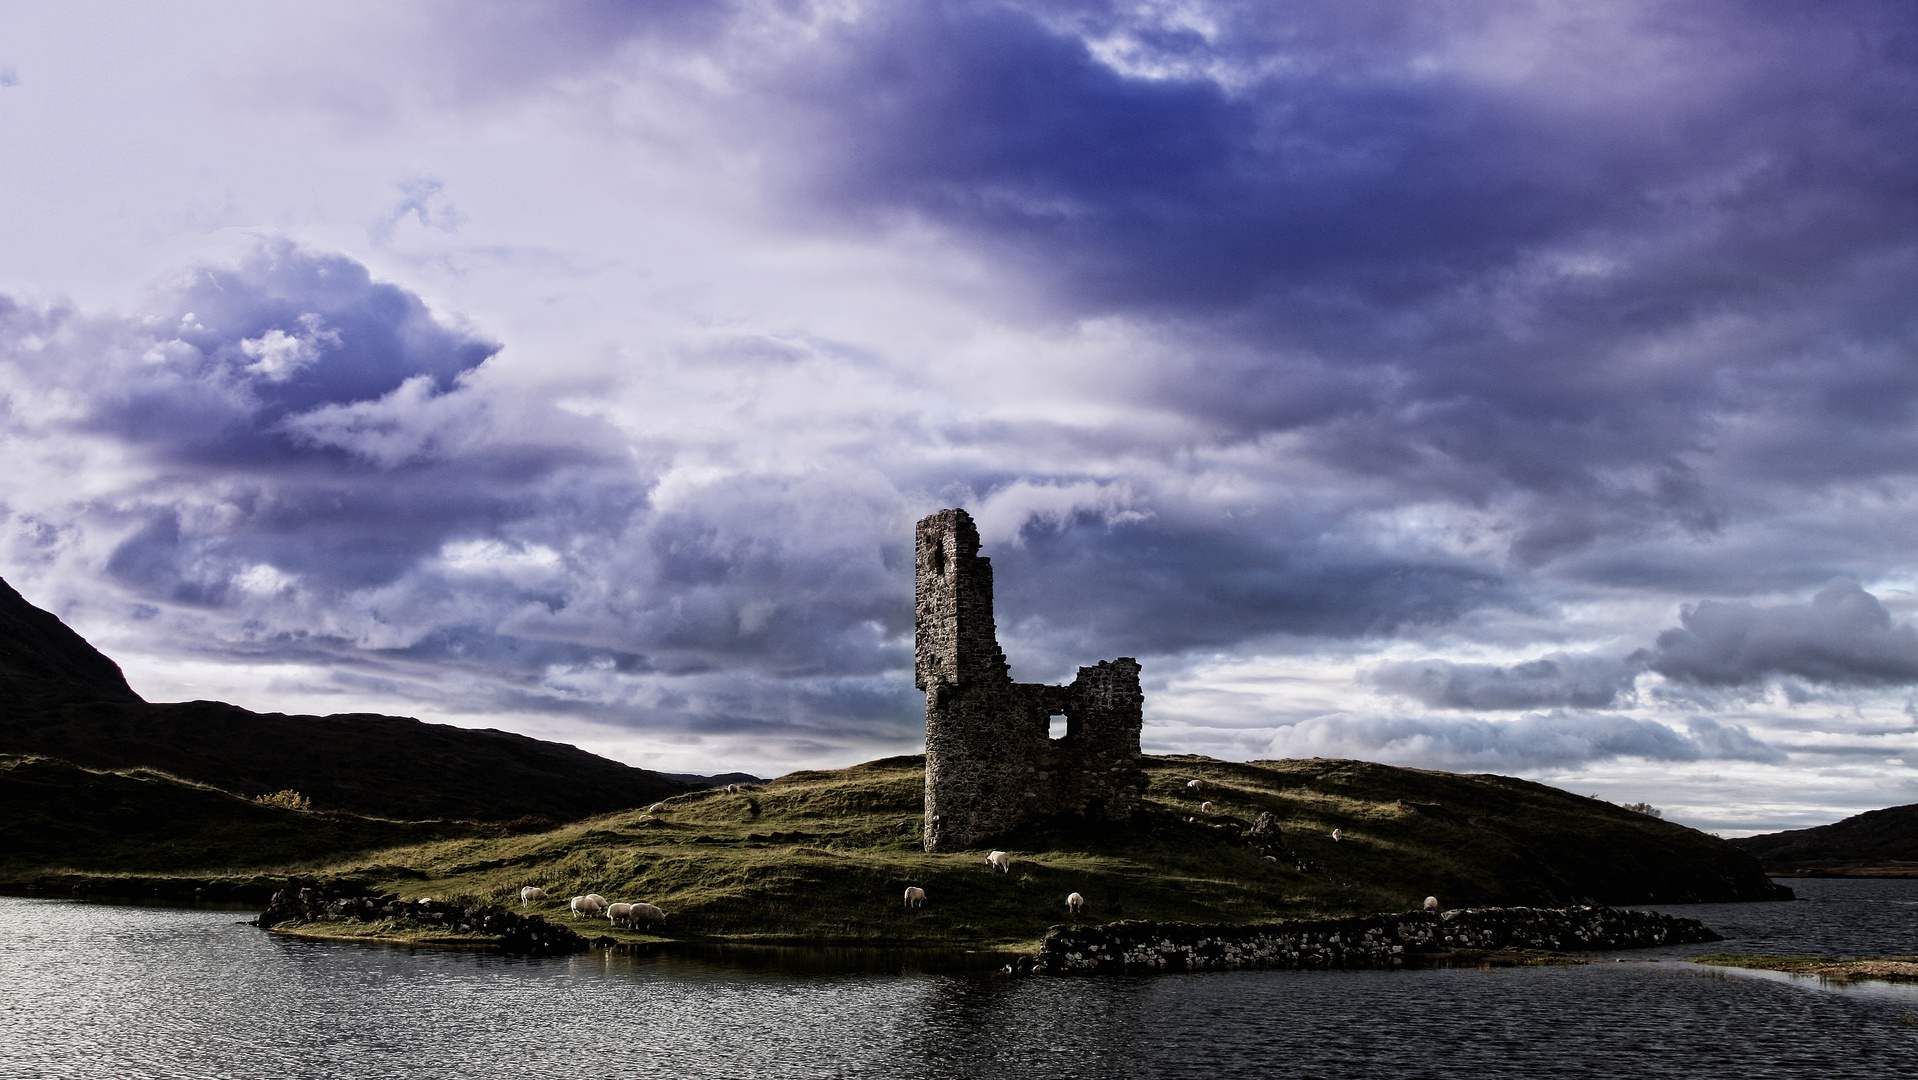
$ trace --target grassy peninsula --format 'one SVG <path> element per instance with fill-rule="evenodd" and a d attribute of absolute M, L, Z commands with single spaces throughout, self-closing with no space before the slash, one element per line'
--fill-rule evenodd
<path fill-rule="evenodd" d="M 1865 979 L 1898 982 L 1918 982 L 1918 956 L 1842 958 L 1713 953 L 1689 958 L 1692 963 L 1775 971 L 1840 980 Z"/>
<path fill-rule="evenodd" d="M 0 769 L 1 889 L 106 895 L 209 895 L 298 873 L 347 882 L 367 890 L 514 907 L 521 885 L 539 885 L 559 899 L 542 909 L 564 923 L 564 898 L 588 892 L 657 904 L 668 912 L 671 937 L 745 942 L 984 947 L 1031 943 L 1067 916 L 1063 898 L 1075 890 L 1087 899 L 1082 921 L 1148 920 L 1241 923 L 1404 910 L 1435 894 L 1445 906 L 1766 899 L 1777 894 L 1750 856 L 1713 837 L 1600 801 L 1510 777 L 1457 775 L 1340 759 L 1229 763 L 1191 755 L 1145 758 L 1151 780 L 1144 811 L 1134 824 L 1096 828 L 1064 822 L 1027 829 L 1000 842 L 1016 858 L 1009 874 L 991 872 L 979 852 L 931 856 L 922 850 L 923 759 L 891 758 L 839 770 L 795 772 L 752 791 L 704 790 L 535 832 L 475 822 L 396 822 L 267 806 L 154 774 L 98 772 L 22 758 Z M 1264 860 L 1240 836 L 1262 811 L 1278 817 L 1289 849 L 1318 872 Z M 923 909 L 902 906 L 908 884 L 927 890 Z M 163 818 L 174 824 L 142 834 L 132 823 Z M 391 936 L 402 931 L 368 927 L 358 933 Z M 581 930 L 609 933 L 602 919 Z"/>

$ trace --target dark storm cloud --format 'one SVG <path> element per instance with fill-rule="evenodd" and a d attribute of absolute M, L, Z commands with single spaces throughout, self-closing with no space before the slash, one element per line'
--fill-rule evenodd
<path fill-rule="evenodd" d="M 1210 651 L 1277 635 L 1324 638 L 1387 636 L 1413 628 L 1445 624 L 1476 608 L 1518 604 L 1505 579 L 1487 567 L 1459 559 L 1390 557 L 1380 552 L 1326 543 L 1312 535 L 1312 521 L 1293 521 L 1279 528 L 1258 519 L 1230 525 L 1166 515 L 1112 525 L 1081 517 L 1058 528 L 1028 528 L 1020 545 L 995 544 L 982 551 L 994 562 L 1001 634 L 1041 653 L 1014 655 L 1014 664 L 1034 677 L 1070 679 L 1070 667 L 1106 656 Z"/>
<path fill-rule="evenodd" d="M 1684 608 L 1680 627 L 1660 633 L 1650 667 L 1671 679 L 1711 687 L 1744 687 L 1778 677 L 1790 677 L 1821 685 L 1864 687 L 1918 684 L 1918 633 L 1909 623 L 1897 624 L 1878 599 L 1850 580 L 1833 580 L 1806 604 L 1759 606 L 1743 602 L 1706 601 Z"/>
<path fill-rule="evenodd" d="M 618 43 L 672 44 L 665 56 L 698 55 L 729 78 L 709 99 L 712 128 L 753 156 L 773 208 L 796 224 L 874 232 L 928 223 L 1020 284 L 1031 315 L 1061 321 L 1108 315 L 1166 344 L 1163 358 L 1116 363 L 1088 393 L 1177 411 L 1226 444 L 1291 433 L 1297 454 L 1344 474 L 1499 514 L 1515 568 L 1543 566 L 1605 542 L 1714 537 L 1738 514 L 1759 514 L 1774 489 L 1909 473 L 1918 323 L 1900 298 L 1918 290 L 1918 145 L 1918 12 L 1905 3 L 1622 3 L 1573 14 L 1522 2 L 1438 8 L 1413 2 L 1032 5 L 956 0 L 909 4 L 555 5 L 522 17 L 504 6 L 454 29 L 471 44 L 526 34 L 527 54 L 620 70 Z M 1760 587 L 1757 566 L 1729 587 Z"/>
<path fill-rule="evenodd" d="M 1663 723 L 1622 716 L 1571 711 L 1495 721 L 1473 718 L 1423 717 L 1344 717 L 1312 720 L 1282 728 L 1274 746 L 1287 753 L 1346 754 L 1457 769 L 1566 767 L 1624 757 L 1660 762 L 1735 760 L 1775 763 L 1785 760 L 1785 754 L 1740 727 L 1694 717 L 1683 731 Z"/>
<path fill-rule="evenodd" d="M 1512 665 L 1470 664 L 1436 660 L 1384 663 L 1370 673 L 1370 681 L 1386 691 L 1410 697 L 1430 707 L 1466 710 L 1530 710 L 1560 708 L 1601 709 L 1613 707 L 1630 693 L 1643 664 L 1563 652 Z"/>
<path fill-rule="evenodd" d="M 1837 578 L 1804 603 L 1761 606 L 1746 602 L 1705 601 L 1682 607 L 1679 626 L 1658 634 L 1654 648 L 1636 650 L 1621 659 L 1586 653 L 1556 653 L 1513 665 L 1458 663 L 1437 659 L 1382 664 L 1368 672 L 1367 680 L 1384 691 L 1416 700 L 1429 707 L 1465 710 L 1607 709 L 1634 705 L 1636 676 L 1649 669 L 1684 687 L 1723 689 L 1766 687 L 1782 681 L 1789 697 L 1806 699 L 1804 684 L 1829 688 L 1881 688 L 1918 684 L 1918 631 L 1909 623 L 1897 623 L 1879 600 L 1851 580 Z"/>
<path fill-rule="evenodd" d="M 1566 23 L 1531 5 L 1484 4 L 1462 11 L 1412 4 L 1195 5 L 1210 30 L 1151 23 L 1135 6 L 1078 5 L 1069 12 L 996 3 L 892 5 L 826 28 L 770 85 L 812 107 L 802 144 L 785 144 L 809 185 L 794 194 L 851 222 L 931 221 L 1045 289 L 1055 316 L 1120 315 L 1184 342 L 1183 358 L 1113 375 L 1112 385 L 1216 426 L 1224 438 L 1301 431 L 1301 450 L 1337 468 L 1472 504 L 1511 500 L 1513 555 L 1523 564 L 1541 564 L 1609 537 L 1718 531 L 1739 487 L 1779 460 L 1802 483 L 1909 472 L 1911 457 L 1872 443 L 1880 433 L 1902 448 L 1918 396 L 1910 306 L 1889 299 L 1918 292 L 1918 144 L 1904 135 L 1918 119 L 1918 10 L 1900 3 L 1613 5 Z M 1724 423 L 1750 417 L 1788 440 L 1725 440 Z M 1847 425 L 1833 445 L 1810 434 Z"/>
<path fill-rule="evenodd" d="M 416 379 L 428 395 L 450 391 L 457 377 L 484 362 L 501 346 L 435 320 L 418 297 L 397 286 L 373 281 L 363 266 L 342 256 L 317 254 L 282 243 L 267 246 L 241 266 L 196 270 L 146 322 L 152 340 L 136 362 L 118 364 L 110 382 L 95 387 L 93 422 L 100 429 L 152 448 L 164 457 L 206 465 L 239 466 L 313 455 L 282 421 L 323 407 L 375 401 Z"/>

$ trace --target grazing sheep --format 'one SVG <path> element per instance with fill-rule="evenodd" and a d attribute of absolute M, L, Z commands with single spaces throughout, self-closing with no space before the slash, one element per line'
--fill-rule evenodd
<path fill-rule="evenodd" d="M 1069 912 L 1076 915 L 1083 909 L 1085 901 L 1082 895 L 1076 891 L 1069 894 L 1065 902 Z"/>
<path fill-rule="evenodd" d="M 602 909 L 610 903 L 606 898 L 596 893 L 588 893 L 587 898 L 597 903 Z"/>
<path fill-rule="evenodd" d="M 1202 812 L 1209 814 L 1213 813 L 1215 809 L 1214 804 L 1210 801 L 1204 801 L 1201 807 Z"/>
<path fill-rule="evenodd" d="M 666 808 L 664 802 L 655 802 L 646 811 L 651 814 L 657 814 L 661 812 Z"/>
<path fill-rule="evenodd" d="M 594 895 L 572 897 L 569 905 L 572 915 L 580 917 L 594 917 L 604 912 L 607 906 L 604 900 Z"/>
<path fill-rule="evenodd" d="M 649 903 L 634 902 L 630 906 L 629 920 L 631 924 L 635 925 L 641 922 L 663 925 L 666 920 L 666 914 L 659 908 Z"/>
<path fill-rule="evenodd" d="M 1331 837 L 1334 842 L 1340 842 L 1342 839 L 1342 829 L 1335 828 L 1332 832 Z"/>
<path fill-rule="evenodd" d="M 995 850 L 988 855 L 985 860 L 990 868 L 994 868 L 1009 874 L 1011 859 L 1007 852 L 1000 850 Z"/>
<path fill-rule="evenodd" d="M 614 925 L 630 925 L 632 921 L 632 905 L 628 903 L 613 903 L 608 906 L 606 913 L 610 923 Z"/>
<path fill-rule="evenodd" d="M 1435 896 L 1428 896 L 1425 900 L 1423 906 L 1425 910 L 1432 911 L 1439 910 L 1440 905 Z"/>
<path fill-rule="evenodd" d="M 921 887 L 913 886 L 906 888 L 904 895 L 904 903 L 906 907 L 915 908 L 922 907 L 926 896 L 925 892 Z"/>
<path fill-rule="evenodd" d="M 1202 781 L 1197 779 L 1192 779 L 1186 785 L 1189 790 L 1197 791 L 1202 789 L 1204 785 Z"/>
<path fill-rule="evenodd" d="M 520 901 L 523 906 L 536 901 L 547 901 L 551 898 L 542 888 L 527 886 L 520 889 Z"/>
<path fill-rule="evenodd" d="M 423 896 L 416 899 L 415 903 L 424 905 L 433 903 L 434 899 L 429 896 Z"/>

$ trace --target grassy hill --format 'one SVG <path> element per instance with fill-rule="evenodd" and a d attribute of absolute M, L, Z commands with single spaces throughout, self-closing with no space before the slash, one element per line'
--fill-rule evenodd
<path fill-rule="evenodd" d="M 1829 825 L 1735 839 L 1730 842 L 1758 858 L 1768 871 L 1780 874 L 1815 876 L 1865 876 L 1918 877 L 1918 803 L 1866 812 Z"/>
<path fill-rule="evenodd" d="M 167 896 L 191 896 L 195 886 L 219 894 L 256 893 L 266 880 L 327 866 L 364 852 L 499 833 L 500 828 L 453 822 L 395 822 L 351 815 L 303 812 L 261 803 L 149 770 L 118 772 L 90 770 L 50 758 L 0 756 L 0 882 L 17 890 L 37 884 L 59 890 L 79 884 L 117 895 L 144 895 L 174 877 L 179 887 L 160 889 Z"/>
<path fill-rule="evenodd" d="M 1065 895 L 1077 890 L 1088 900 L 1084 921 L 1127 919 L 1239 922 L 1404 910 L 1435 894 L 1445 906 L 1755 899 L 1778 896 L 1750 855 L 1697 831 L 1537 784 L 1499 776 L 1463 776 L 1334 759 L 1233 764 L 1199 757 L 1152 757 L 1143 762 L 1151 780 L 1145 812 L 1135 824 L 1097 828 L 1063 824 L 1030 829 L 1001 842 L 1016 857 L 1010 874 L 992 873 L 980 852 L 929 856 L 920 847 L 924 763 L 918 758 L 891 758 L 846 769 L 792 773 L 751 792 L 701 791 L 668 798 L 656 813 L 638 807 L 539 832 L 380 823 L 339 842 L 362 845 L 298 869 L 353 880 L 372 890 L 514 905 L 521 885 L 539 885 L 558 898 L 595 891 L 614 900 L 647 900 L 667 910 L 671 934 L 736 940 L 971 946 L 1030 942 L 1066 918 Z M 1291 851 L 1322 868 L 1314 874 L 1262 859 L 1240 836 L 1261 811 L 1277 815 Z M 244 836 L 204 852 L 241 851 L 254 871 L 275 851 L 306 857 L 329 842 L 316 831 L 308 848 L 282 838 L 252 849 Z M 113 864 L 125 872 L 163 869 L 123 844 Z M 907 911 L 900 900 L 908 884 L 928 891 L 925 908 Z M 232 874 L 235 866 L 210 860 L 198 873 Z M 398 829 L 393 847 L 378 844 L 378 828 Z M 32 869 L 15 859 L 7 876 L 15 881 Z M 83 819 L 96 811 L 78 803 L 70 811 Z M 1209 785 L 1197 795 L 1185 786 L 1193 778 Z M 164 865 L 185 869 L 183 855 Z"/>

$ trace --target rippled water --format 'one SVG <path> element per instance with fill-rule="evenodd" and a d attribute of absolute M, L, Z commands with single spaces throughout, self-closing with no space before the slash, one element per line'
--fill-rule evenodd
<path fill-rule="evenodd" d="M 806 954 L 760 954 L 751 965 L 682 956 L 603 953 L 528 961 L 480 953 L 305 942 L 273 936 L 240 924 L 246 913 L 0 898 L 0 1077 L 546 1078 L 727 1077 L 1430 1077 L 1595 1076 L 1909 1077 L 1918 1045 L 1918 990 L 1881 984 L 1866 993 L 1703 968 L 1660 954 L 1570 968 L 1372 972 L 1249 972 L 1103 980 L 1015 980 L 977 973 L 928 973 L 920 959 L 863 958 L 890 971 L 821 971 Z M 1918 953 L 1918 882 L 1792 881 L 1809 903 L 1675 907 L 1737 938 L 1715 948 L 1744 952 Z"/>

